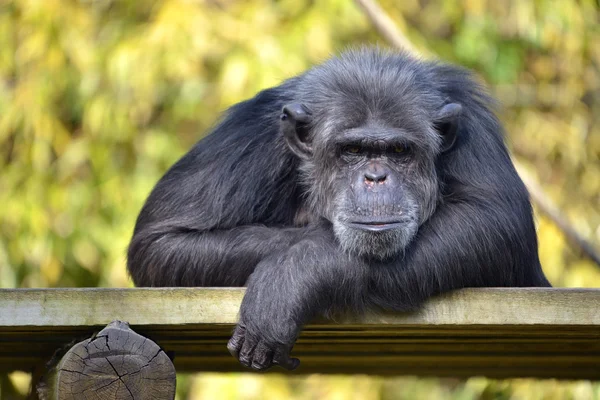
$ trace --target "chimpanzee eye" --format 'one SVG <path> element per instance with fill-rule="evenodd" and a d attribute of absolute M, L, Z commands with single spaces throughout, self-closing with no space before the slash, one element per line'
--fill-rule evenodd
<path fill-rule="evenodd" d="M 352 154 L 356 154 L 360 153 L 362 149 L 360 146 L 356 145 L 350 145 L 344 147 L 344 152 L 350 153 Z"/>

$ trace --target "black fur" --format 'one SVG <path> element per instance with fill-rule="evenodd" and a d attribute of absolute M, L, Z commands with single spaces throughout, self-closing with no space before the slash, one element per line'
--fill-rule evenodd
<path fill-rule="evenodd" d="M 367 49 L 349 52 L 231 108 L 221 123 L 166 173 L 150 195 L 139 216 L 128 253 L 128 267 L 136 286 L 249 286 L 240 311 L 240 322 L 229 344 L 230 351 L 245 365 L 260 370 L 276 364 L 292 370 L 299 362 L 288 355 L 303 325 L 316 316 L 370 309 L 412 310 L 432 295 L 462 287 L 501 286 L 550 286 L 540 267 L 535 229 L 527 191 L 514 169 L 504 143 L 502 127 L 491 110 L 490 99 L 467 71 L 453 66 L 417 60 L 409 56 Z"/>

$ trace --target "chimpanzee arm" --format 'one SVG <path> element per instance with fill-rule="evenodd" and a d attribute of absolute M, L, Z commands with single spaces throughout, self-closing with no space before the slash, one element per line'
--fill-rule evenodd
<path fill-rule="evenodd" d="M 463 287 L 550 286 L 543 274 L 537 256 L 537 242 L 529 203 L 524 199 L 511 205 L 487 199 L 472 198 L 454 203 L 447 202 L 440 206 L 430 221 L 421 227 L 412 245 L 407 248 L 404 256 L 385 265 L 373 265 L 370 270 L 369 289 L 370 302 L 385 309 L 403 311 L 414 309 L 432 295 Z M 517 185 L 514 192 L 520 191 Z"/>
<path fill-rule="evenodd" d="M 161 229 L 154 225 L 154 231 L 147 230 L 137 233 L 131 243 L 129 250 L 129 270 L 137 286 L 243 286 L 258 263 L 268 255 L 285 251 L 302 235 L 303 228 L 272 228 L 264 226 L 242 226 L 225 230 L 201 231 L 176 227 Z"/>
<path fill-rule="evenodd" d="M 281 109 L 295 82 L 291 80 L 278 87 L 261 92 L 254 98 L 234 106 L 218 126 L 170 169 L 154 188 L 140 213 L 128 252 L 128 269 L 136 285 L 147 286 L 242 286 L 259 261 L 269 254 L 287 250 L 303 228 L 294 228 L 294 219 L 300 207 L 300 191 L 297 175 L 298 161 L 285 145 L 278 128 Z"/>
<path fill-rule="evenodd" d="M 247 291 L 241 306 L 239 323 L 228 345 L 229 350 L 244 365 L 260 371 L 277 364 L 287 369 L 294 369 L 299 365 L 299 361 L 288 356 L 303 325 L 317 316 L 327 316 L 337 312 L 351 310 L 359 314 L 364 300 L 367 277 L 367 263 L 354 259 L 341 251 L 334 238 L 331 227 L 320 226 L 307 229 L 303 240 L 293 246 L 285 253 L 272 256 L 262 261 L 249 279 Z"/>

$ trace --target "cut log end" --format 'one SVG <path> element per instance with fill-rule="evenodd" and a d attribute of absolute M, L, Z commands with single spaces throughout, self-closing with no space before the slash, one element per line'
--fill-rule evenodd
<path fill-rule="evenodd" d="M 40 396 L 58 400 L 95 399 L 136 399 L 171 400 L 175 397 L 176 378 L 174 366 L 168 356 L 153 342 L 130 329 L 128 323 L 120 321 L 113 321 L 95 336 L 78 343 L 67 352 L 57 365 L 52 375 L 43 390 L 48 396 Z"/>

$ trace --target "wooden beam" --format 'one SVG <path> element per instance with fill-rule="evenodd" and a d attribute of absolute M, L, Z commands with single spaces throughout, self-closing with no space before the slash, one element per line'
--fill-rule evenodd
<path fill-rule="evenodd" d="M 350 318 L 338 323 L 318 321 L 306 327 L 293 352 L 303 362 L 296 373 L 314 372 L 431 375 L 443 376 L 540 377 L 600 379 L 600 289 L 488 288 L 461 290 L 432 299 L 418 312 L 405 314 L 370 314 L 361 318 Z M 244 290 L 224 288 L 141 288 L 137 289 L 32 289 L 0 290 L 0 370 L 27 369 L 42 359 L 48 359 L 57 348 L 78 339 L 82 341 L 114 320 L 128 321 L 136 332 L 154 341 L 167 351 L 175 353 L 174 363 L 177 371 L 244 371 L 227 352 L 225 346 L 235 322 Z"/>

